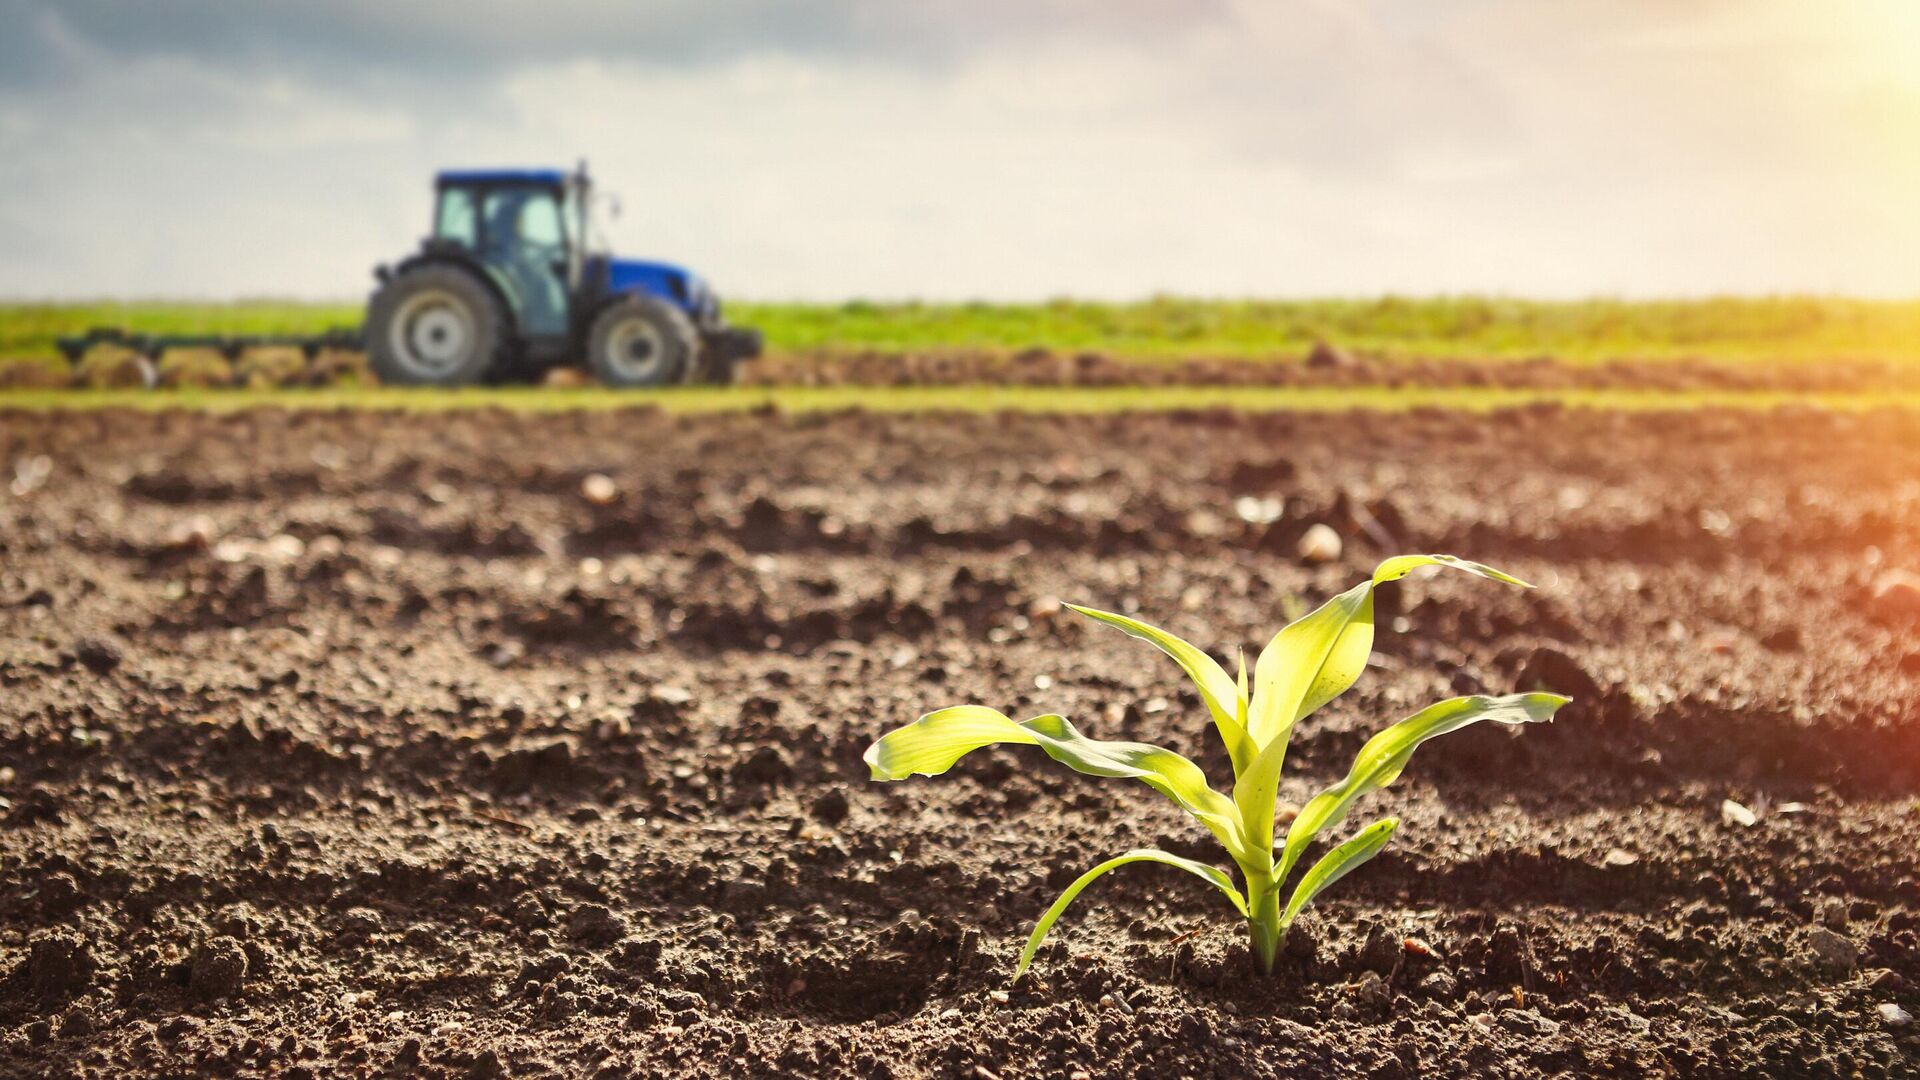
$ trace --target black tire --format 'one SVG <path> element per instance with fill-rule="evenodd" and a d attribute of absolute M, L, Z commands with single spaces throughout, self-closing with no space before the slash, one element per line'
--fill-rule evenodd
<path fill-rule="evenodd" d="M 678 308 L 654 297 L 630 296 L 613 301 L 595 317 L 588 336 L 587 365 L 597 379 L 607 386 L 628 388 L 673 385 L 688 381 L 698 355 L 698 334 L 691 320 Z"/>
<path fill-rule="evenodd" d="M 369 302 L 365 333 L 370 366 L 383 384 L 409 386 L 458 386 L 480 382 L 502 365 L 509 352 L 504 310 L 493 292 L 469 271 L 452 265 L 429 265 L 406 271 L 381 287 Z"/>

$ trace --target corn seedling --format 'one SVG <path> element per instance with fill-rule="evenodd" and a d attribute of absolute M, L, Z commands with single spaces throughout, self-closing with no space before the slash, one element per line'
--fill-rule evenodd
<path fill-rule="evenodd" d="M 1206 653 L 1174 635 L 1122 615 L 1071 605 L 1075 611 L 1150 643 L 1177 662 L 1198 689 L 1233 765 L 1232 797 L 1214 791 L 1200 767 L 1177 753 L 1149 744 L 1088 739 L 1060 714 L 1046 714 L 1018 723 L 990 707 L 963 705 L 938 710 L 879 739 L 863 755 L 876 781 L 940 775 L 973 750 L 993 744 L 1031 745 L 1083 775 L 1140 779 L 1205 825 L 1224 847 L 1241 874 L 1241 885 L 1219 868 L 1159 850 L 1136 849 L 1099 864 L 1074 881 L 1041 917 L 1019 958 L 1015 979 L 1025 972 L 1060 915 L 1083 890 L 1106 873 L 1131 863 L 1154 862 L 1185 870 L 1217 888 L 1248 923 L 1253 953 L 1262 973 L 1271 973 L 1278 946 L 1301 911 L 1323 892 L 1383 849 L 1399 823 L 1389 816 L 1361 829 L 1311 863 L 1282 904 L 1282 890 L 1309 847 L 1322 833 L 1339 827 L 1356 800 L 1395 781 L 1420 743 L 1484 720 L 1513 724 L 1546 721 L 1570 699 L 1549 693 L 1460 697 L 1438 702 L 1377 733 L 1361 748 L 1345 778 L 1309 799 L 1279 839 L 1275 837 L 1276 799 L 1289 738 L 1295 724 L 1353 686 L 1373 650 L 1373 589 L 1427 565 L 1449 567 L 1525 588 L 1527 583 L 1486 566 L 1444 555 L 1413 555 L 1387 559 L 1363 582 L 1285 626 L 1259 654 L 1250 685 L 1243 655 L 1236 680 Z"/>

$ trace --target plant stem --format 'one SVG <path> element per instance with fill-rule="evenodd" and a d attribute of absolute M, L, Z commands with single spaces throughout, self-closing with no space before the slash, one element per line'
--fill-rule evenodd
<path fill-rule="evenodd" d="M 1278 947 L 1285 934 L 1280 918 L 1279 889 L 1270 878 L 1249 876 L 1249 926 L 1252 949 L 1261 974 L 1271 976 Z"/>

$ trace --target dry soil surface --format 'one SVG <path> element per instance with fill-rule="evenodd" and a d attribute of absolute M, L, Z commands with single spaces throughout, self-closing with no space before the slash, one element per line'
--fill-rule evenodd
<path fill-rule="evenodd" d="M 1495 415 L 811 416 L 236 414 L 0 414 L 0 793 L 0 1075 L 1142 1077 L 1914 1076 L 1920 1069 L 1920 814 L 1920 577 L 1920 445 L 1911 414 L 1610 414 L 1539 408 Z M 1296 803 L 1339 777 L 1366 734 L 1439 696 L 1548 686 L 1578 699 L 1552 726 L 1473 729 L 1435 742 L 1363 809 L 1404 818 L 1395 843 L 1297 926 L 1273 978 L 1254 978 L 1234 916 L 1204 884 L 1160 866 L 1129 866 L 1085 893 L 1021 985 L 1007 980 L 1024 933 L 1061 887 L 1099 859 L 1141 845 L 1217 861 L 1206 832 L 1142 785 L 1080 777 L 1028 750 L 986 750 L 939 779 L 869 784 L 859 754 L 875 736 L 932 708 L 964 702 L 1066 714 L 1091 735 L 1158 742 L 1197 758 L 1224 789 L 1228 766 L 1178 668 L 1140 643 L 1061 611 L 1061 598 L 1142 613 L 1225 657 L 1401 551 L 1453 551 L 1539 582 L 1532 593 L 1448 573 L 1382 588 L 1375 662 L 1352 693 L 1301 725 L 1281 796 Z M 1303 563 L 1297 541 L 1316 522 L 1345 538 L 1334 562 Z"/>

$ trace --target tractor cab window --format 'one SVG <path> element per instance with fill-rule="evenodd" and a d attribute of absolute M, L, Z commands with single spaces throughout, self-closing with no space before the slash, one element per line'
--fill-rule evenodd
<path fill-rule="evenodd" d="M 461 188 L 445 188 L 440 192 L 435 233 L 436 239 L 455 242 L 470 249 L 476 246 L 477 234 L 474 202 L 472 192 Z"/>
<path fill-rule="evenodd" d="M 564 248 L 565 238 L 558 201 L 551 191 L 523 188 L 501 188 L 488 193 L 484 206 L 489 246 L 498 250 L 516 247 L 533 248 L 557 253 Z"/>

